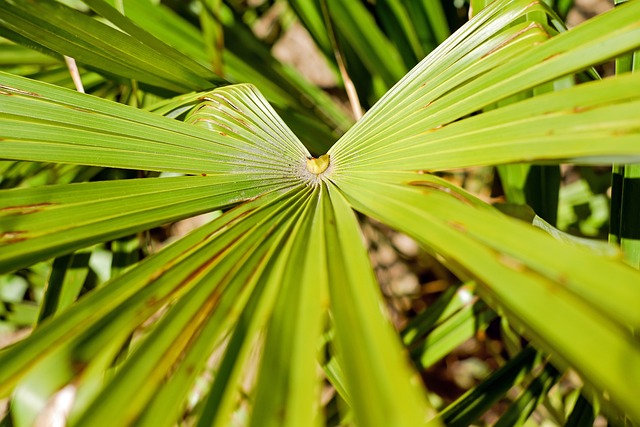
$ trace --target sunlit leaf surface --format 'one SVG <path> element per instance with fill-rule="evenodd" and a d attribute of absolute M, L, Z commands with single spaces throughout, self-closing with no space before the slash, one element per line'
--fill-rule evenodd
<path fill-rule="evenodd" d="M 499 393 L 480 386 L 439 415 L 428 401 L 428 391 L 413 365 L 427 367 L 500 314 L 550 360 L 500 422 L 523 421 L 564 368 L 573 368 L 612 412 L 640 422 L 636 394 L 640 381 L 640 349 L 636 332 L 640 326 L 640 274 L 615 257 L 598 255 L 582 246 L 565 244 L 524 222 L 511 219 L 474 196 L 430 173 L 436 170 L 521 162 L 632 162 L 640 159 L 640 76 L 633 74 L 581 84 L 482 112 L 502 101 L 640 47 L 640 1 L 555 36 L 554 16 L 542 2 L 496 0 L 426 57 L 325 154 L 315 159 L 255 87 L 247 84 L 225 86 L 161 104 L 156 111 L 185 113 L 183 121 L 7 73 L 0 73 L 0 155 L 3 159 L 175 173 L 182 176 L 76 183 L 0 191 L 0 271 L 7 272 L 190 216 L 222 209 L 221 215 L 82 296 L 77 302 L 39 324 L 27 338 L 0 351 L 0 397 L 12 396 L 17 425 L 32 425 L 60 390 L 73 395 L 67 419 L 72 426 L 173 425 L 189 411 L 198 425 L 227 426 L 240 410 L 247 414 L 247 426 L 323 425 L 326 417 L 320 404 L 324 369 L 340 395 L 344 418 L 362 426 L 462 425 L 471 421 L 541 361 L 529 346 L 491 378 L 502 383 Z M 401 340 L 388 319 L 359 228 L 357 211 L 414 238 L 468 284 L 403 333 Z M 59 22 L 27 24 L 36 6 L 4 2 L 17 22 L 0 21 L 5 29 L 53 51 L 69 42 Z M 177 91 L 184 87 L 206 89 L 207 72 L 177 63 L 147 81 Z M 138 27 L 98 0 L 92 6 L 119 23 L 125 34 L 90 19 L 95 30 L 130 42 Z M 89 48 L 97 36 L 86 31 L 79 35 L 78 59 L 101 62 Z M 142 59 L 163 42 L 141 32 L 148 43 L 122 50 Z M 134 78 L 148 66 L 122 60 L 120 74 Z M 385 59 L 366 43 L 358 48 L 372 53 L 370 68 Z M 382 75 L 389 85 L 400 75 L 395 64 Z M 77 27 L 89 17 L 64 8 Z M 208 377 L 194 408 L 191 392 Z M 116 48 L 102 39 L 100 53 Z M 422 343 L 409 352 L 402 346 Z"/>

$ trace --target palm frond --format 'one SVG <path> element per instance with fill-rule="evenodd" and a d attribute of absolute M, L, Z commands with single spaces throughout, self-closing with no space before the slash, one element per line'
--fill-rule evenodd
<path fill-rule="evenodd" d="M 341 412 L 358 425 L 468 425 L 515 384 L 525 388 L 499 423 L 522 422 L 564 369 L 573 368 L 586 383 L 589 399 L 600 400 L 612 413 L 640 421 L 635 395 L 640 379 L 640 351 L 637 339 L 640 274 L 614 256 L 603 257 L 578 245 L 569 246 L 524 222 L 511 219 L 474 196 L 428 172 L 443 169 L 529 161 L 630 162 L 640 158 L 639 77 L 629 74 L 520 100 L 520 95 L 640 47 L 637 25 L 640 3 L 634 2 L 557 36 L 551 28 L 558 17 L 542 2 L 498 0 L 491 4 L 414 68 L 323 156 L 315 159 L 255 87 L 243 83 L 162 102 L 151 109 L 183 118 L 185 122 L 7 73 L 0 73 L 0 144 L 3 159 L 202 175 L 66 184 L 0 191 L 0 270 L 9 271 L 185 217 L 219 209 L 226 212 L 92 290 L 69 307 L 43 320 L 26 339 L 0 351 L 0 397 L 12 396 L 12 414 L 19 425 L 32 425 L 59 392 L 73 393 L 68 421 L 75 425 L 172 425 L 188 411 L 199 425 L 228 425 L 235 411 L 246 411 L 249 425 L 322 425 L 320 365 L 340 396 Z M 94 38 L 116 32 L 125 47 L 117 74 L 161 86 L 178 93 L 222 83 L 172 52 L 166 70 L 149 60 L 164 44 L 124 16 L 100 0 L 88 3 L 127 33 L 123 33 L 49 0 L 40 4 L 3 2 L 15 23 L 0 17 L 4 33 L 53 53 L 71 54 L 98 67 L 118 50 L 117 44 Z M 386 317 L 354 210 L 411 236 L 469 284 L 457 295 L 454 289 L 399 337 Z M 438 415 L 409 357 L 425 368 L 498 315 L 508 320 L 535 348 L 527 346 L 482 384 Z M 90 25 L 97 33 L 81 32 L 76 46 L 65 28 L 65 18 L 73 26 Z M 399 64 L 385 64 L 384 80 L 395 81 Z M 190 397 L 196 382 L 207 381 L 194 406 Z M 56 15 L 47 24 L 36 16 L 45 9 Z M 571 420 L 590 412 L 581 402 Z M 514 102 L 482 113 L 507 98 Z M 382 61 L 378 50 L 369 68 Z M 311 8 L 308 20 L 320 24 Z M 379 48 L 365 43 L 363 51 Z"/>

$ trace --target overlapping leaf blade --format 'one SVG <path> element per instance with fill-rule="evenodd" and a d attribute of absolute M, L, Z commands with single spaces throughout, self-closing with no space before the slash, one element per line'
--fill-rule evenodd
<path fill-rule="evenodd" d="M 447 426 L 456 427 L 466 427 L 477 419 L 494 404 L 513 386 L 520 383 L 523 379 L 540 361 L 540 356 L 532 347 L 527 347 L 480 384 L 470 390 L 442 411 L 441 415 Z"/>
<path fill-rule="evenodd" d="M 116 75 L 137 80 L 165 90 L 177 92 L 208 89 L 226 82 L 206 68 L 157 40 L 151 45 L 143 43 L 132 34 L 123 33 L 69 7 L 51 0 L 45 0 L 38 2 L 17 2 L 3 1 L 0 5 L 3 11 L 0 21 L 0 34 L 21 43 L 41 49 L 46 53 L 55 53 L 75 58 L 80 62 L 112 75 Z M 147 42 L 152 39 L 148 35 Z"/>
<path fill-rule="evenodd" d="M 524 224 L 483 209 L 472 208 L 461 196 L 452 196 L 433 180 L 416 174 L 405 178 L 405 184 L 368 184 L 372 176 L 335 180 L 355 208 L 414 237 L 427 247 L 446 258 L 451 269 L 463 277 L 473 278 L 478 281 L 480 296 L 497 310 L 522 327 L 526 335 L 556 358 L 563 366 L 570 365 L 599 390 L 607 390 L 613 402 L 635 418 L 639 417 L 632 390 L 640 381 L 639 372 L 626 369 L 640 363 L 640 348 L 629 329 L 638 327 L 640 320 L 634 301 L 640 300 L 640 290 L 637 286 L 640 274 L 619 262 L 596 256 L 579 248 L 569 247 Z"/>
<path fill-rule="evenodd" d="M 284 119 L 309 147 L 317 151 L 325 151 L 337 137 L 345 132 L 352 123 L 350 119 L 324 92 L 301 77 L 294 68 L 276 60 L 267 49 L 241 21 L 229 19 L 219 23 L 225 26 L 227 33 L 227 47 L 221 51 L 223 73 L 226 78 L 233 82 L 249 82 L 257 87 Z M 209 61 L 207 42 L 197 28 L 178 15 L 162 5 L 156 5 L 148 0 L 142 1 L 122 1 L 122 9 L 125 16 L 133 21 L 140 27 L 174 48 L 186 53 L 191 57 L 202 62 Z M 226 16 L 231 13 L 223 7 Z M 314 134 L 313 138 L 307 134 Z"/>
<path fill-rule="evenodd" d="M 182 211 L 196 211 L 187 200 L 209 200 L 208 210 L 245 200 L 250 201 L 149 259 L 43 325 L 33 337 L 0 355 L 8 369 L 4 394 L 18 384 L 16 399 L 21 400 L 51 363 L 69 366 L 46 388 L 49 394 L 73 379 L 77 395 L 71 417 L 74 423 L 93 422 L 95 415 L 105 410 L 103 419 L 118 406 L 119 423 L 154 422 L 160 412 L 175 420 L 179 406 L 160 408 L 171 397 L 183 401 L 195 374 L 194 367 L 201 366 L 223 332 L 233 327 L 229 310 L 239 314 L 242 306 L 230 306 L 240 295 L 226 290 L 212 301 L 211 295 L 221 289 L 244 289 L 246 283 L 285 283 L 269 331 L 264 364 L 282 360 L 282 339 L 298 349 L 301 340 L 283 332 L 289 323 L 286 307 L 305 306 L 309 303 L 290 304 L 296 298 L 299 270 L 288 264 L 281 264 L 277 278 L 248 277 L 252 265 L 260 271 L 279 253 L 278 245 L 268 237 L 285 222 L 283 208 L 301 197 L 308 198 L 308 213 L 301 218 L 303 228 L 297 233 L 292 247 L 308 270 L 305 281 L 311 287 L 316 279 L 325 284 L 299 297 L 318 303 L 315 311 L 304 310 L 300 319 L 315 312 L 307 321 L 315 324 L 316 334 L 308 335 L 307 328 L 299 329 L 297 337 L 306 337 L 307 346 L 294 353 L 293 365 L 300 366 L 275 394 L 260 391 L 274 379 L 265 372 L 257 388 L 256 420 L 271 419 L 278 423 L 281 405 L 294 408 L 288 418 L 293 426 L 317 411 L 318 380 L 314 373 L 316 349 L 320 338 L 322 313 L 327 310 L 326 289 L 328 278 L 321 279 L 332 252 L 327 249 L 324 215 L 329 202 L 327 189 L 308 196 L 306 161 L 308 153 L 262 99 L 247 86 L 231 87 L 205 95 L 184 124 L 77 94 L 20 79 L 21 87 L 3 85 L 4 95 L 17 107 L 3 117 L 5 124 L 17 117 L 65 127 L 71 136 L 68 146 L 77 149 L 85 131 L 104 136 L 103 150 L 134 147 L 127 142 L 144 126 L 157 133 L 158 138 L 137 138 L 136 143 L 161 159 L 175 153 L 192 152 L 193 169 L 203 162 L 195 153 L 213 146 L 238 166 L 204 177 L 182 177 L 91 183 L 47 189 L 15 190 L 5 204 L 17 216 L 31 215 L 26 224 L 52 241 L 70 229 L 69 245 L 83 245 L 82 237 L 95 221 L 113 220 L 112 234 L 86 236 L 96 241 L 131 230 L 130 225 L 142 229 L 150 224 L 135 220 L 135 204 L 142 208 L 174 193 L 156 222 L 171 217 L 172 203 L 184 196 Z M 364 371 L 345 375 L 351 387 L 381 395 L 389 393 L 392 411 L 385 415 L 395 419 L 425 419 L 428 406 L 418 387 L 409 385 L 409 368 L 393 349 L 399 347 L 378 312 L 378 324 L 388 331 L 382 346 L 369 336 L 366 346 L 376 346 L 391 359 L 384 363 L 394 381 L 370 385 Z M 144 320 L 172 301 L 176 302 L 159 326 L 137 345 L 113 378 L 104 383 L 101 376 L 124 342 Z M 93 215 L 85 210 L 93 191 L 101 191 L 106 206 Z M 81 230 L 82 221 L 67 228 L 59 225 L 58 218 L 73 214 L 87 217 L 86 230 Z M 367 361 L 364 349 L 340 356 L 358 365 Z M 340 198 L 341 216 L 352 227 L 348 234 L 353 241 L 356 224 Z M 155 401 L 154 392 L 167 373 L 175 370 L 175 375 Z M 359 399 L 352 404 L 358 417 L 366 418 L 367 402 Z M 75 121 L 64 115 L 62 108 L 85 114 L 88 120 Z M 352 264 L 352 279 L 369 270 L 367 263 Z M 343 336 L 351 335 L 349 322 L 342 320 L 335 328 Z M 51 161 L 73 161 L 55 149 Z M 112 202 L 134 201 L 122 213 Z M 365 253 L 358 239 L 347 251 Z M 24 139 L 40 141 L 49 137 L 37 132 Z M 73 246 L 50 246 L 48 250 L 63 252 Z M 343 237 L 330 235 L 333 250 Z M 281 212 L 280 216 L 264 218 L 269 209 Z M 111 303 L 97 311 L 96 304 L 107 298 Z M 146 412 L 143 408 L 150 402 L 159 410 Z M 305 395 L 298 395 L 301 382 L 307 384 Z M 347 306 L 342 303 L 335 310 L 346 314 Z M 17 148 L 26 141 L 7 142 Z M 194 366 L 178 363 L 184 353 L 186 361 Z M 246 300 L 251 291 L 246 290 L 239 299 Z M 178 189 L 188 183 L 187 191 L 179 194 Z M 311 249 L 320 250 L 320 263 Z M 83 366 L 77 379 L 74 366 Z M 295 188 L 288 195 L 280 196 L 287 188 Z M 24 100 L 31 108 L 20 109 Z M 112 167 L 111 160 L 99 159 Z M 50 348 L 52 338 L 59 344 Z M 184 135 L 183 141 L 174 137 Z"/>
<path fill-rule="evenodd" d="M 358 232 L 355 216 L 339 190 L 329 186 L 329 197 L 322 203 L 325 214 L 325 234 L 327 253 L 332 256 L 326 258 L 332 319 L 335 326 L 337 356 L 345 375 L 345 380 L 357 422 L 362 425 L 378 426 L 401 425 L 439 425 L 439 420 L 432 420 L 434 415 L 411 372 L 403 359 L 398 340 L 387 320 L 382 316 L 380 297 Z M 371 375 L 371 372 L 385 372 L 385 375 Z M 354 327 L 356 334 L 350 332 Z M 371 406 L 374 401 L 379 404 Z"/>
<path fill-rule="evenodd" d="M 322 415 L 317 407 L 320 391 L 319 377 L 312 373 L 317 370 L 318 343 L 323 329 L 328 304 L 326 273 L 322 259 L 327 256 L 322 240 L 323 221 L 322 212 L 318 207 L 321 199 L 320 189 L 316 188 L 307 201 L 304 212 L 300 216 L 288 239 L 287 264 L 294 267 L 284 268 L 278 279 L 281 287 L 265 336 L 264 353 L 257 380 L 255 406 L 251 426 L 295 426 L 303 424 L 321 425 Z"/>
<path fill-rule="evenodd" d="M 30 366 L 48 356 L 50 352 L 60 351 L 60 347 L 52 344 L 71 341 L 95 327 L 98 322 L 116 328 L 109 331 L 113 333 L 123 324 L 132 330 L 135 326 L 133 319 L 140 321 L 153 313 L 168 302 L 168 298 L 176 298 L 188 289 L 175 286 L 193 273 L 198 271 L 203 262 L 209 262 L 205 266 L 209 268 L 211 252 L 203 252 L 201 247 L 222 233 L 226 237 L 216 239 L 216 245 L 223 247 L 238 238 L 223 231 L 232 224 L 237 223 L 234 233 L 241 235 L 251 228 L 254 222 L 237 221 L 256 209 L 256 205 L 268 205 L 264 198 L 260 203 L 245 204 L 239 207 L 170 246 L 153 257 L 147 259 L 126 274 L 114 280 L 109 286 L 105 286 L 88 295 L 63 314 L 42 325 L 28 339 L 0 352 L 5 368 L 2 372 L 2 395 L 6 395 L 20 378 L 27 373 Z M 134 308 L 140 304 L 144 307 L 145 299 L 151 303 L 139 312 L 131 311 L 125 316 L 123 310 L 116 311 L 117 316 L 109 321 L 108 315 L 121 306 L 126 305 Z M 190 267 L 173 269 L 173 275 L 163 274 L 179 264 Z M 200 264 L 192 255 L 200 250 Z M 104 331 L 99 336 L 109 339 L 109 335 Z M 278 200 L 277 193 L 266 200 Z"/>
<path fill-rule="evenodd" d="M 0 207 L 3 218 L 2 242 L 7 245 L 0 258 L 5 271 L 70 251 L 75 248 L 128 234 L 182 218 L 232 205 L 271 190 L 288 186 L 297 181 L 309 153 L 278 118 L 268 103 L 249 86 L 235 86 L 209 94 L 188 119 L 194 126 L 107 101 L 25 79 L 7 75 L 0 97 L 3 101 L 0 111 L 3 157 L 54 162 L 64 162 L 193 173 L 212 173 L 210 177 L 190 177 L 126 182 L 79 184 L 68 188 L 63 186 L 40 189 L 15 190 L 7 192 Z M 128 209 L 122 210 L 120 203 L 128 203 Z M 65 221 L 69 216 L 77 219 L 71 223 Z"/>
<path fill-rule="evenodd" d="M 429 123 L 425 123 L 426 128 L 413 134 L 408 132 L 391 145 L 377 148 L 367 147 L 358 156 L 358 160 L 346 162 L 348 166 L 360 170 L 436 170 L 501 163 L 529 161 L 569 161 L 600 164 L 613 161 L 617 158 L 639 159 L 637 130 L 640 119 L 634 112 L 640 103 L 640 98 L 635 96 L 640 88 L 640 79 L 636 74 L 618 78 L 598 81 L 543 95 L 486 113 L 458 121 L 442 128 L 428 128 Z M 421 122 L 431 122 L 431 116 Z M 615 138 L 616 144 L 610 143 Z"/>
<path fill-rule="evenodd" d="M 241 181 L 232 177 L 213 176 L 209 177 L 185 177 L 110 181 L 12 190 L 4 192 L 0 207 L 0 246 L 4 249 L 0 254 L 0 271 L 5 272 L 62 254 L 78 248 L 113 239 L 170 222 L 233 205 L 259 195 L 279 185 L 274 182 L 253 179 Z"/>
<path fill-rule="evenodd" d="M 453 131 L 460 139 L 447 139 L 440 148 L 437 144 L 440 135 L 447 135 L 449 127 L 475 123 L 474 118 L 454 122 L 493 103 L 557 78 L 586 69 L 590 65 L 610 59 L 617 54 L 637 48 L 640 40 L 636 23 L 640 13 L 640 5 L 634 1 L 628 5 L 542 43 L 539 38 L 531 38 L 529 48 L 519 51 L 510 51 L 510 46 L 528 38 L 528 34 L 540 33 L 544 25 L 530 23 L 522 28 L 508 26 L 525 13 L 546 9 L 538 3 L 496 1 L 420 63 L 395 87 L 347 134 L 330 150 L 338 162 L 343 162 L 356 169 L 370 169 L 378 166 L 387 170 L 456 168 L 471 165 L 541 159 L 578 157 L 570 152 L 544 155 L 540 152 L 528 155 L 527 150 L 543 146 L 532 142 L 548 141 L 558 147 L 564 147 L 563 143 L 583 141 L 585 134 L 573 140 L 570 135 L 557 134 L 547 126 L 541 135 L 535 133 L 541 123 L 522 121 L 514 125 L 519 129 L 493 129 L 493 137 L 508 138 L 518 145 L 518 156 L 512 151 L 511 158 L 501 157 L 501 145 L 482 146 L 484 152 L 496 154 L 495 159 L 476 159 L 478 152 L 462 155 L 461 151 L 481 146 L 475 143 L 475 134 Z M 607 153 L 606 145 L 624 155 L 637 154 L 634 142 L 637 126 L 637 115 L 620 111 L 614 106 L 608 106 L 599 114 L 610 115 L 601 128 L 590 129 L 593 140 L 581 145 L 585 157 L 597 156 L 597 138 L 601 140 L 600 153 Z M 591 91 L 594 105 L 582 98 L 570 109 L 561 116 L 568 129 L 576 131 L 579 125 L 572 126 L 570 122 L 593 123 L 592 110 L 599 103 L 604 106 L 623 101 L 614 95 L 609 99 L 607 91 L 618 83 L 610 82 L 608 86 L 599 86 L 576 89 L 576 97 L 582 91 Z M 535 100 L 530 104 L 517 104 L 493 115 L 509 116 L 510 112 L 536 106 Z M 544 107 L 546 115 L 564 110 L 548 107 L 563 95 L 551 94 Z M 532 114 L 522 112 L 520 116 L 506 117 L 501 126 L 512 120 L 531 118 Z M 451 146 L 451 157 L 438 164 L 438 153 L 442 150 L 444 158 Z M 635 107 L 635 98 L 625 97 L 624 101 Z M 610 144 L 612 135 L 621 139 L 619 144 Z M 492 116 L 479 115 L 477 121 L 489 120 Z M 481 130 L 490 123 L 484 123 L 474 130 Z M 612 158 L 595 158 L 602 163 Z M 623 87 L 637 83 L 620 82 Z M 617 123 L 617 113 L 623 114 Z M 391 163 L 382 165 L 388 157 Z M 594 41 L 585 45 L 584 39 Z M 564 96 L 570 106 L 571 98 Z M 629 130 L 620 132 L 620 126 Z M 580 106 L 587 102 L 586 110 Z M 462 144 L 458 150 L 454 144 Z M 604 29 L 615 28 L 613 32 Z"/>
<path fill-rule="evenodd" d="M 284 129 L 280 119 L 266 101 L 249 84 L 224 88 L 203 97 L 214 104 L 211 109 L 221 108 L 226 119 L 225 131 L 213 132 L 123 105 L 7 74 L 2 74 L 3 83 L 0 87 L 0 116 L 3 157 L 9 159 L 97 165 L 101 166 L 198 174 L 205 173 L 237 173 L 241 175 L 261 175 L 291 176 L 296 163 L 302 164 L 308 152 L 291 132 Z M 271 140 L 264 140 L 275 136 L 288 148 L 284 157 L 274 155 Z M 253 141 L 241 136 L 247 133 L 257 133 Z M 208 123 L 206 117 L 200 117 L 197 122 Z M 236 105 L 244 105 L 242 110 L 237 109 Z"/>
<path fill-rule="evenodd" d="M 105 387 L 78 421 L 78 425 L 95 425 L 95 418 L 105 420 L 105 425 L 115 422 L 124 426 L 135 422 L 146 407 L 157 395 L 158 386 L 166 381 L 168 375 L 180 375 L 168 385 L 166 393 L 173 389 L 175 398 L 179 401 L 184 401 L 197 374 L 202 371 L 208 357 L 221 341 L 224 333 L 232 327 L 258 280 L 268 260 L 265 255 L 274 253 L 271 249 L 281 236 L 280 225 L 288 226 L 285 219 L 305 191 L 296 191 L 295 195 L 256 210 L 249 215 L 257 219 L 253 229 L 243 229 L 247 220 L 227 232 L 231 234 L 227 239 L 213 239 L 209 248 L 203 247 L 204 262 L 189 279 L 195 276 L 190 291 L 177 301 L 150 334 L 124 363 L 119 372 Z M 169 422 L 179 416 L 179 405 L 164 408 L 170 417 L 163 422 Z M 150 414 L 158 418 L 160 412 Z M 254 239 L 259 234 L 263 239 Z M 114 419 L 114 412 L 119 419 Z"/>
<path fill-rule="evenodd" d="M 633 76 L 582 85 L 562 92 L 548 94 L 468 118 L 467 114 L 510 96 L 612 57 L 611 50 L 637 48 L 637 19 L 640 13 L 637 3 L 603 17 L 546 41 L 541 25 L 501 28 L 531 8 L 541 10 L 537 3 L 497 1 L 420 64 L 330 150 L 333 162 L 332 181 L 342 190 L 356 209 L 415 237 L 427 247 L 446 258 L 451 269 L 463 277 L 478 281 L 481 298 L 522 328 L 526 335 L 552 355 L 559 364 L 574 366 L 589 383 L 611 394 L 613 403 L 636 420 L 639 415 L 632 401 L 629 385 L 640 383 L 615 361 L 637 364 L 640 350 L 628 328 L 637 328 L 639 319 L 632 301 L 640 299 L 636 285 L 640 275 L 619 263 L 571 250 L 519 224 L 513 224 L 483 209 L 472 215 L 474 200 L 450 189 L 446 183 L 425 175 L 387 172 L 396 170 L 423 171 L 479 165 L 538 160 L 609 162 L 617 156 L 632 160 L 639 156 L 639 143 L 636 88 L 640 80 Z M 611 49 L 600 50 L 592 45 L 577 58 L 584 45 L 579 39 L 594 37 L 600 24 L 620 30 L 603 36 L 601 43 L 612 43 Z M 605 284 L 615 276 L 615 290 Z M 474 28 L 484 20 L 488 23 L 495 14 L 492 24 Z M 530 46 L 519 55 L 517 44 Z M 443 56 L 444 49 L 451 48 L 451 55 Z M 589 265 L 585 270 L 577 269 L 576 265 Z M 608 271 L 604 276 L 595 271 Z"/>

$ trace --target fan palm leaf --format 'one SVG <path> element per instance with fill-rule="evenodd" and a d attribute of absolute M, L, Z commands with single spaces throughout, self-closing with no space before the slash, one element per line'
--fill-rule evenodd
<path fill-rule="evenodd" d="M 14 395 L 14 418 L 19 425 L 32 424 L 60 390 L 73 394 L 68 421 L 78 425 L 173 425 L 185 410 L 194 383 L 207 371 L 213 371 L 213 380 L 195 411 L 199 425 L 228 425 L 232 413 L 246 407 L 252 425 L 320 425 L 324 420 L 319 404 L 321 385 L 317 362 L 337 365 L 327 370 L 359 425 L 439 425 L 462 416 L 447 412 L 438 417 L 385 312 L 357 222 L 355 210 L 412 236 L 460 277 L 473 282 L 482 302 L 507 319 L 560 369 L 573 368 L 612 411 L 640 421 L 634 394 L 640 381 L 640 347 L 634 334 L 639 326 L 640 274 L 620 261 L 561 243 L 538 229 L 506 216 L 470 194 L 430 173 L 437 170 L 519 162 L 631 162 L 640 159 L 640 77 L 634 74 L 577 85 L 472 116 L 495 103 L 640 48 L 638 1 L 556 36 L 548 30 L 555 17 L 542 2 L 500 0 L 491 4 L 414 68 L 322 157 L 314 158 L 255 87 L 231 84 L 200 94 L 184 122 L 7 73 L 0 73 L 0 146 L 6 159 L 179 173 L 183 176 L 71 184 L 1 191 L 0 270 L 6 272 L 174 220 L 224 208 L 220 216 L 85 295 L 67 309 L 43 321 L 28 338 L 0 351 L 0 396 Z M 529 390 L 535 396 L 548 389 L 557 372 L 549 366 Z M 203 85 L 202 76 L 180 64 L 181 81 L 187 86 Z M 160 84 L 173 73 L 164 70 L 147 83 Z M 222 353 L 212 370 L 208 367 L 211 353 Z M 2 23 L 13 33 L 28 25 Z M 529 407 L 536 399 L 523 397 L 517 404 Z M 128 63 L 144 72 L 150 64 Z M 537 16 L 538 22 L 521 22 L 525 16 Z M 153 41 L 139 49 L 160 49 Z M 242 398 L 243 381 L 251 398 Z"/>

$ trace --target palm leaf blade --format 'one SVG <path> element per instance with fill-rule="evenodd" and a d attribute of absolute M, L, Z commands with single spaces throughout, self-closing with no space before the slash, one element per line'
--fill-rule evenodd
<path fill-rule="evenodd" d="M 5 191 L 0 206 L 0 237 L 0 271 L 9 271 L 19 266 L 25 266 L 88 245 L 121 237 L 169 222 L 218 209 L 228 207 L 276 188 L 279 184 L 253 180 L 241 181 L 227 177 L 212 176 L 208 177 L 182 177 L 159 179 L 139 179 L 122 181 L 87 183 Z M 67 218 L 74 218 L 74 222 L 68 222 Z"/>
<path fill-rule="evenodd" d="M 329 285 L 332 318 L 334 323 L 339 360 L 343 366 L 347 388 L 355 415 L 359 423 L 370 425 L 421 425 L 432 416 L 426 398 L 417 387 L 399 348 L 397 338 L 380 311 L 380 303 L 366 255 L 361 245 L 354 216 L 343 197 L 335 188 L 329 188 L 330 200 L 325 201 L 324 208 L 326 219 L 326 248 L 333 256 L 328 262 Z M 387 372 L 388 376 L 370 375 L 371 372 Z M 372 401 L 380 402 L 375 408 L 368 404 Z M 350 333 L 353 327 L 357 333 Z M 433 425 L 438 425 L 438 421 L 433 421 Z M 348 263 L 346 254 L 350 254 Z"/>
<path fill-rule="evenodd" d="M 471 208 L 458 197 L 445 196 L 431 184 L 422 190 L 395 185 L 387 187 L 379 184 L 369 192 L 365 191 L 366 179 L 354 186 L 346 180 L 340 180 L 339 185 L 355 208 L 410 235 L 450 260 L 450 266 L 461 275 L 478 280 L 480 296 L 509 319 L 523 327 L 530 338 L 558 358 L 562 366 L 571 365 L 588 381 L 600 389 L 611 393 L 612 401 L 628 413 L 637 416 L 631 390 L 640 378 L 630 378 L 631 373 L 615 361 L 623 359 L 634 365 L 640 356 L 640 348 L 627 330 L 630 325 L 639 325 L 640 318 L 634 305 L 628 303 L 639 300 L 638 273 L 621 263 L 599 257 L 578 248 L 570 248 L 520 223 L 503 218 L 488 211 Z M 573 268 L 574 264 L 590 266 L 584 270 Z M 612 278 L 619 285 L 613 288 L 607 285 Z M 388 209 L 395 211 L 393 215 L 383 213 Z"/>
<path fill-rule="evenodd" d="M 36 3 L 15 3 L 2 1 L 3 17 L 0 21 L 1 26 L 9 30 L 7 35 L 20 34 L 19 42 L 23 42 L 27 39 L 38 46 L 44 47 L 45 52 L 56 51 L 108 73 L 138 80 L 154 86 L 176 92 L 206 89 L 225 81 L 192 60 L 165 45 L 152 47 L 142 43 L 131 35 L 116 30 L 67 6 L 51 1 L 44 1 Z"/>

